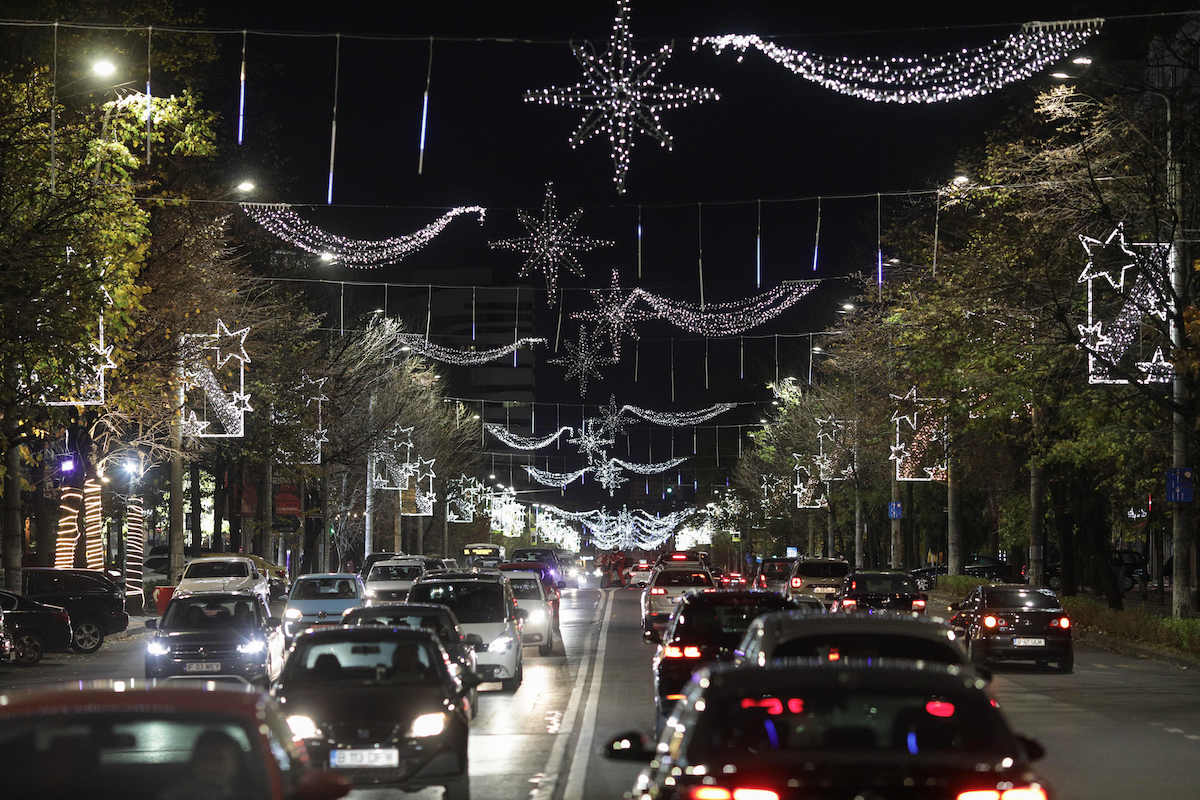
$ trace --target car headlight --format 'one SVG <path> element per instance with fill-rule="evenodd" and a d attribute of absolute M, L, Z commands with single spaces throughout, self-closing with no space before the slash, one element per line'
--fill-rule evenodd
<path fill-rule="evenodd" d="M 364 597 L 369 598 L 374 598 L 376 595 L 376 590 L 367 588 L 369 589 L 364 589 Z"/>
<path fill-rule="evenodd" d="M 249 655 L 261 654 L 266 648 L 266 641 L 259 639 L 252 639 L 242 644 L 238 645 L 237 649 L 240 654 Z"/>
<path fill-rule="evenodd" d="M 567 572 L 568 576 L 573 578 L 577 576 L 578 572 L 577 568 L 569 568 Z"/>
<path fill-rule="evenodd" d="M 287 722 L 295 740 L 321 738 L 321 731 L 314 721 L 310 717 L 303 715 L 292 715 L 287 717 Z"/>
<path fill-rule="evenodd" d="M 513 641 L 513 637 L 506 635 L 502 635 L 493 640 L 488 646 L 488 652 L 505 653 L 512 647 Z"/>
<path fill-rule="evenodd" d="M 416 738 L 430 737 L 439 735 L 445 730 L 446 722 L 446 716 L 444 712 L 435 712 L 420 715 L 413 720 L 407 735 Z"/>
<path fill-rule="evenodd" d="M 297 608 L 287 608 L 284 613 L 284 618 L 290 620 L 301 620 L 304 614 Z"/>
<path fill-rule="evenodd" d="M 601 577 L 603 573 L 601 569 L 597 568 L 596 568 L 592 574 L 596 577 Z"/>
<path fill-rule="evenodd" d="M 537 625 L 543 624 L 546 620 L 546 612 L 542 609 L 534 609 L 529 614 L 527 618 L 527 623 Z"/>
<path fill-rule="evenodd" d="M 148 654 L 154 656 L 162 656 L 170 654 L 170 647 L 162 642 L 156 641 L 152 641 L 147 644 L 146 650 Z"/>

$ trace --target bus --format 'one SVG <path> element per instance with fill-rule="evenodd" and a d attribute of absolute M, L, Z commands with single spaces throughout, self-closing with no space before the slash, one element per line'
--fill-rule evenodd
<path fill-rule="evenodd" d="M 462 552 L 464 567 L 490 567 L 505 561 L 505 550 L 504 546 L 488 543 L 473 543 L 464 545 Z"/>

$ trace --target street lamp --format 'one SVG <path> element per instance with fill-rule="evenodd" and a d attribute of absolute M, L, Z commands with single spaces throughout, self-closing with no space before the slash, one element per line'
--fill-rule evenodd
<path fill-rule="evenodd" d="M 965 186 L 970 180 L 968 176 L 960 174 L 954 177 L 953 184 L 960 187 Z"/>
<path fill-rule="evenodd" d="M 92 65 L 92 73 L 98 77 L 107 78 L 113 76 L 116 71 L 116 66 L 111 60 L 105 59 L 96 60 Z"/>
<path fill-rule="evenodd" d="M 855 310 L 854 304 L 850 303 L 845 303 L 841 306 L 843 311 L 851 311 Z"/>
<path fill-rule="evenodd" d="M 243 180 L 236 185 L 235 189 L 239 192 L 246 193 L 254 191 L 256 187 L 255 183 L 249 180 Z"/>
<path fill-rule="evenodd" d="M 1067 73 L 1059 71 L 1057 71 L 1050 74 L 1050 78 L 1051 77 L 1058 80 L 1069 80 L 1072 76 Z"/>
<path fill-rule="evenodd" d="M 328 252 L 322 252 L 320 255 L 320 260 L 325 263 L 333 262 L 335 258 L 333 254 Z"/>

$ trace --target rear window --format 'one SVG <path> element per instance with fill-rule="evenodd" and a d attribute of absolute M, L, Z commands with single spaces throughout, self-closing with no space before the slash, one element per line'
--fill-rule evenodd
<path fill-rule="evenodd" d="M 346 616 L 345 620 L 346 624 L 371 625 L 381 625 L 389 627 L 404 627 L 431 631 L 444 642 L 451 642 L 453 630 L 440 613 L 415 613 L 408 611 L 401 605 L 393 609 L 367 609 L 357 610 Z"/>
<path fill-rule="evenodd" d="M 389 638 L 369 639 L 356 637 L 340 641 L 300 641 L 288 658 L 285 668 L 284 680 L 307 682 L 365 681 L 375 684 L 411 684 L 434 683 L 440 680 L 441 674 L 437 667 L 438 655 L 424 642 Z"/>
<path fill-rule="evenodd" d="M 501 588 L 497 583 L 474 581 L 432 581 L 415 584 L 408 597 L 411 602 L 435 603 L 448 606 L 460 622 L 466 624 L 496 622 L 502 622 L 507 615 Z"/>
<path fill-rule="evenodd" d="M 379 564 L 372 568 L 367 579 L 369 581 L 414 581 L 425 571 L 421 565 L 393 565 Z"/>
<path fill-rule="evenodd" d="M 988 607 L 1001 608 L 1057 609 L 1061 608 L 1061 603 L 1052 591 L 1039 589 L 1023 590 L 992 589 L 985 592 L 985 603 Z"/>
<path fill-rule="evenodd" d="M 833 562 L 800 562 L 796 567 L 796 575 L 807 578 L 843 578 L 850 572 L 849 563 Z"/>
<path fill-rule="evenodd" d="M 539 585 L 539 581 L 535 579 L 525 578 L 510 578 L 510 582 L 514 596 L 518 599 L 542 599 L 542 594 Z"/>
<path fill-rule="evenodd" d="M 681 610 L 675 624 L 674 635 L 681 638 L 705 641 L 713 639 L 735 637 L 739 640 L 754 619 L 763 614 L 792 607 L 780 598 L 755 598 L 744 602 L 714 604 L 706 602 L 690 603 Z M 718 595 L 705 595 L 705 597 L 717 597 Z"/>
<path fill-rule="evenodd" d="M 655 586 L 696 587 L 704 587 L 713 585 L 709 573 L 701 571 L 666 570 L 659 573 L 655 581 Z"/>
<path fill-rule="evenodd" d="M 791 562 L 787 561 L 767 561 L 762 563 L 761 574 L 769 578 L 774 578 L 781 579 L 785 578 L 790 574 L 791 566 Z"/>
<path fill-rule="evenodd" d="M 200 579 L 215 578 L 245 577 L 249 575 L 249 568 L 245 562 L 229 561 L 193 561 L 187 567 L 184 574 L 186 578 Z"/>
<path fill-rule="evenodd" d="M 911 578 L 906 575 L 857 574 L 851 577 L 849 590 L 855 592 L 890 594 L 907 593 L 915 593 L 917 590 Z"/>
<path fill-rule="evenodd" d="M 770 659 L 791 658 L 817 658 L 823 660 L 892 658 L 906 660 L 921 660 L 947 664 L 962 664 L 963 658 L 957 648 L 947 640 L 943 642 L 912 636 L 893 635 L 872 633 L 866 634 L 827 633 L 794 638 L 781 642 L 769 656 Z"/>

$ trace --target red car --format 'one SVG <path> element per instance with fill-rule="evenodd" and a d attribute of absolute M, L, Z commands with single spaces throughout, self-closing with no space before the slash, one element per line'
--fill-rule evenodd
<path fill-rule="evenodd" d="M 0 695 L 0 768 L 5 776 L 6 797 L 119 797 L 125 800 L 204 796 L 318 800 L 331 800 L 347 795 L 350 786 L 336 775 L 311 769 L 304 746 L 296 741 L 276 702 L 248 687 L 207 681 L 153 683 L 140 680 L 77 683 L 58 688 Z"/>

